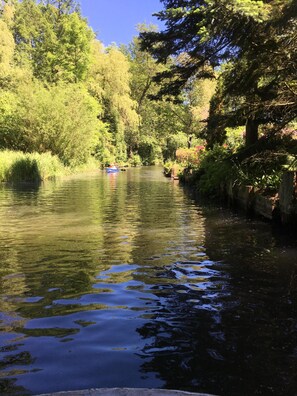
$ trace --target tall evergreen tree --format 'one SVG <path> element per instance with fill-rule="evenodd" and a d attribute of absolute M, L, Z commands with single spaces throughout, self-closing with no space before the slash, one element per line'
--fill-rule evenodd
<path fill-rule="evenodd" d="M 250 0 L 161 0 L 166 8 L 156 15 L 165 23 L 165 30 L 159 33 L 147 32 L 141 34 L 143 49 L 147 49 L 160 61 L 164 61 L 170 56 L 174 56 L 176 60 L 170 70 L 160 75 L 159 79 L 170 78 L 170 82 L 162 87 L 161 94 L 178 93 L 190 79 L 205 77 L 211 69 L 221 67 L 222 63 L 229 62 L 230 66 L 223 74 L 224 81 L 220 89 L 220 109 L 225 106 L 224 114 L 216 112 L 217 117 L 223 116 L 225 126 L 246 120 L 246 127 L 247 144 L 251 144 L 258 139 L 258 124 L 272 121 L 282 125 L 297 114 L 294 105 L 288 108 L 290 101 L 283 103 L 278 100 L 284 91 L 289 92 L 283 79 L 284 75 L 281 69 L 281 62 L 293 64 L 289 59 L 295 58 L 296 38 L 296 2 L 292 0 L 266 0 L 262 1 Z M 187 62 L 178 63 L 178 56 L 185 51 L 188 55 Z M 292 72 L 291 75 L 292 81 L 296 81 Z M 237 106 L 233 106 L 237 98 Z M 287 42 L 290 36 L 291 42 Z"/>

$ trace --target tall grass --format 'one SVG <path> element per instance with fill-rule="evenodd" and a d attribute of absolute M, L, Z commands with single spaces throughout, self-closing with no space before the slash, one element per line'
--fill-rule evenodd
<path fill-rule="evenodd" d="M 99 161 L 94 158 L 95 157 L 90 157 L 85 163 L 78 165 L 74 166 L 76 167 L 67 168 L 67 174 L 91 172 L 94 171 L 98 171 L 99 168 L 100 170 L 100 165 Z"/>
<path fill-rule="evenodd" d="M 17 151 L 11 151 L 5 150 L 0 152 L 0 181 L 4 182 L 5 181 L 11 182 L 16 181 L 26 181 L 35 182 L 57 177 L 65 173 L 65 169 L 59 158 L 48 153 L 39 154 L 37 153 L 25 153 Z"/>

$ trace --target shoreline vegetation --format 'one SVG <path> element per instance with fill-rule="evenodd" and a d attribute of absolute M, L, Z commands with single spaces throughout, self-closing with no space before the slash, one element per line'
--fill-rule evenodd
<path fill-rule="evenodd" d="M 53 155 L 49 152 L 41 154 L 37 153 L 25 153 L 18 151 L 12 151 L 6 150 L 4 151 L 0 151 L 0 182 L 7 182 L 11 183 L 18 182 L 32 182 L 34 183 L 57 178 L 68 176 L 78 173 L 92 171 L 100 169 L 98 161 L 91 159 L 84 164 L 74 167 L 65 166 L 59 159 L 58 157 Z"/>
<path fill-rule="evenodd" d="M 195 149 L 179 150 L 175 161 L 170 161 L 164 164 L 164 175 L 179 180 L 184 184 L 190 187 L 194 194 L 202 198 L 206 197 L 218 201 L 223 201 L 233 207 L 240 207 L 249 215 L 258 215 L 273 222 L 296 230 L 297 210 L 297 189 L 296 138 L 292 134 L 286 135 L 281 134 L 269 138 L 262 136 L 256 144 L 247 148 L 243 146 L 235 147 L 231 144 L 222 146 L 216 145 L 211 150 L 199 145 Z"/>

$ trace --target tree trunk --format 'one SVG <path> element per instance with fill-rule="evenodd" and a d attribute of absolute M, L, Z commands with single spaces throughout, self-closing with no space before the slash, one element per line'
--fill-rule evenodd
<path fill-rule="evenodd" d="M 190 149 L 192 144 L 192 140 L 193 136 L 191 134 L 188 139 L 188 149 Z"/>
<path fill-rule="evenodd" d="M 258 128 L 259 126 L 257 121 L 253 119 L 247 119 L 246 126 L 246 137 L 245 142 L 246 146 L 248 146 L 252 145 L 258 141 Z"/>

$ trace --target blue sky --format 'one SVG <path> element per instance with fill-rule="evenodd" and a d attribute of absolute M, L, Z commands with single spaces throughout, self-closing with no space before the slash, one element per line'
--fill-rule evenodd
<path fill-rule="evenodd" d="M 88 19 L 90 25 L 97 34 L 98 39 L 103 42 L 106 46 L 114 42 L 119 45 L 122 44 L 129 44 L 137 33 L 136 27 L 138 23 L 154 24 L 159 26 L 161 26 L 156 17 L 152 17 L 152 13 L 162 10 L 162 6 L 159 0 L 80 0 L 82 15 Z"/>

